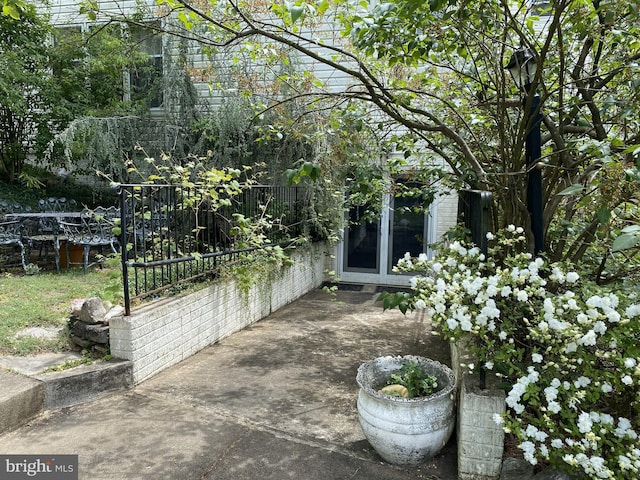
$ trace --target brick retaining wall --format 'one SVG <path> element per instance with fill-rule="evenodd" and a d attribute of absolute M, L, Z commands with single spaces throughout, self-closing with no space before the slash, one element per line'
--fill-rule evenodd
<path fill-rule="evenodd" d="M 131 316 L 113 318 L 110 323 L 110 349 L 113 357 L 133 361 L 133 382 L 137 384 L 194 354 L 206 347 L 256 322 L 322 284 L 324 277 L 325 244 L 315 244 L 305 248 L 300 248 L 293 256 L 294 263 L 270 283 L 263 283 L 253 286 L 248 293 L 242 291 L 232 282 L 217 282 L 201 290 L 183 297 L 162 299 L 133 310 Z"/>

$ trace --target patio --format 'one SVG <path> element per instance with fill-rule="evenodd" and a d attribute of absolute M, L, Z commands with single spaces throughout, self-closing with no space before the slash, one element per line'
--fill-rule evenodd
<path fill-rule="evenodd" d="M 106 479 L 158 478 L 189 479 L 223 478 L 244 479 L 385 479 L 389 480 L 428 479 L 452 480 L 457 478 L 455 437 L 435 459 L 417 468 L 402 468 L 383 463 L 365 440 L 358 423 L 355 405 L 357 390 L 354 373 L 362 362 L 379 355 L 420 354 L 448 362 L 449 346 L 432 335 L 428 324 L 418 317 L 405 317 L 397 311 L 382 311 L 372 287 L 361 291 L 338 291 L 335 298 L 320 290 L 315 290 L 252 326 L 208 348 L 126 392 L 110 395 L 90 403 L 50 412 L 11 432 L 0 436 L 0 449 L 6 453 L 38 454 L 49 452 L 79 455 L 79 478 Z"/>

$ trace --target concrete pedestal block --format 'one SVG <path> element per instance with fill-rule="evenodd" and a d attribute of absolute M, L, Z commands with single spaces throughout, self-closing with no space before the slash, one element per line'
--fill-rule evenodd
<path fill-rule="evenodd" d="M 504 432 L 501 426 L 494 421 L 494 414 L 501 414 L 505 412 L 505 391 L 494 389 L 478 389 L 476 378 L 466 375 L 462 375 L 460 388 L 458 418 L 458 480 L 496 480 L 500 478 L 504 445 Z"/>

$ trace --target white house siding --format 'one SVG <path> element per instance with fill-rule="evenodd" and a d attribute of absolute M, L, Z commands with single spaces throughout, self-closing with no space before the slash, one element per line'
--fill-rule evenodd
<path fill-rule="evenodd" d="M 243 69 L 257 75 L 259 81 L 269 83 L 275 79 L 274 74 L 259 60 L 252 60 L 236 46 L 219 53 L 212 61 L 203 54 L 199 44 L 192 42 L 188 47 L 192 81 L 202 100 L 201 105 L 202 110 L 218 108 L 225 97 L 229 96 L 229 91 L 235 91 L 234 77 L 234 69 Z M 347 74 L 342 72 L 291 49 L 289 53 L 292 63 L 296 65 L 300 71 L 306 70 L 312 72 L 323 84 L 323 92 L 332 93 L 342 92 L 356 84 Z M 457 211 L 457 195 L 453 193 L 438 198 L 431 209 L 431 226 L 436 230 L 430 233 L 431 241 L 440 240 L 446 231 L 455 224 Z M 73 25 L 90 24 L 85 16 L 80 14 L 78 3 L 66 0 L 52 1 L 47 9 L 52 16 L 51 22 L 56 25 Z M 321 39 L 326 44 L 345 41 L 332 25 L 326 24 L 315 27 L 314 31 L 303 32 L 308 38 Z M 101 1 L 101 10 L 109 14 L 121 15 L 133 13 L 140 5 L 134 0 L 126 0 L 115 2 Z M 322 55 L 329 56 L 336 54 L 326 47 L 310 43 L 304 46 Z M 177 54 L 177 44 L 165 39 L 165 55 Z M 372 120 L 376 121 L 384 116 L 372 106 L 371 111 Z M 357 68 L 356 63 L 343 58 L 336 60 L 352 68 Z M 147 0 L 151 12 L 155 7 L 155 2 Z M 233 61 L 236 56 L 243 59 L 242 63 Z M 277 48 L 289 48 L 281 45 Z"/>
<path fill-rule="evenodd" d="M 62 0 L 41 3 L 41 8 L 46 11 L 51 15 L 51 23 L 54 25 L 77 24 L 83 24 L 88 23 L 86 15 L 80 13 L 80 3 L 76 1 Z M 106 13 L 113 15 L 136 11 L 138 2 L 131 0 L 124 0 L 115 2 L 107 1 L 100 1 L 100 9 Z M 148 2 L 148 6 L 153 6 L 156 2 Z"/>

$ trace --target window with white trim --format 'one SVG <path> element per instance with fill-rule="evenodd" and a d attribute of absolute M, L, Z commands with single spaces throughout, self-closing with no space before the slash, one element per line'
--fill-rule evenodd
<path fill-rule="evenodd" d="M 54 73 L 60 75 L 61 80 L 76 75 L 84 75 L 83 83 L 97 108 L 106 108 L 115 101 L 121 101 L 145 104 L 152 110 L 160 110 L 163 105 L 163 37 L 157 30 L 158 24 L 152 23 L 149 28 L 116 24 L 104 25 L 79 25 L 56 27 L 54 37 L 54 43 L 69 49 L 69 53 L 66 63 L 54 68 Z"/>
<path fill-rule="evenodd" d="M 131 99 L 135 100 L 146 97 L 150 103 L 150 108 L 155 109 L 161 108 L 163 104 L 163 82 L 162 82 L 164 70 L 163 39 L 162 35 L 157 30 L 160 26 L 158 22 L 153 22 L 148 27 L 130 26 L 130 35 L 136 47 L 148 54 L 150 60 L 145 64 L 137 65 L 129 72 L 130 78 L 130 91 Z"/>

